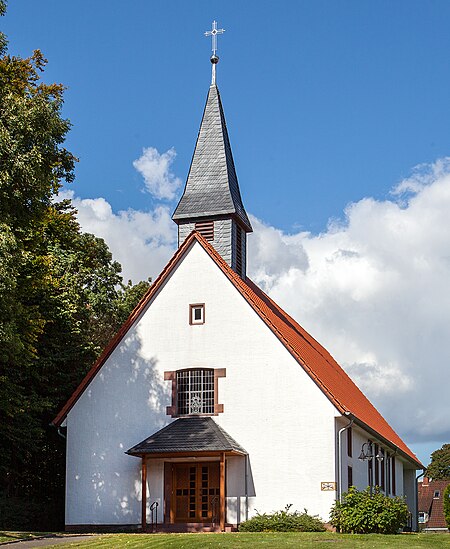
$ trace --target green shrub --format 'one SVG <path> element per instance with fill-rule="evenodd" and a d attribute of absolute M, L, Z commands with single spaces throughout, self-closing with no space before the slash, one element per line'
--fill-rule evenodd
<path fill-rule="evenodd" d="M 444 510 L 444 514 L 447 525 L 447 526 L 450 530 L 450 482 L 449 484 L 444 491 L 443 499 Z"/>
<path fill-rule="evenodd" d="M 292 512 L 289 511 L 291 505 L 287 505 L 285 510 L 279 511 L 272 514 L 259 514 L 247 521 L 242 523 L 239 527 L 239 531 L 248 532 L 287 532 L 291 531 L 302 532 L 317 532 L 326 530 L 323 523 L 317 516 L 308 515 L 306 509 L 301 513 L 296 511 Z"/>
<path fill-rule="evenodd" d="M 363 491 L 358 491 L 355 487 L 351 487 L 348 492 L 343 494 L 341 502 L 336 501 L 332 508 L 330 516 L 331 518 L 330 522 L 340 533 L 368 533 L 395 534 L 407 523 L 409 512 L 406 504 L 403 498 L 397 497 L 390 497 L 381 493 L 377 487 L 371 495 L 369 488 Z"/>

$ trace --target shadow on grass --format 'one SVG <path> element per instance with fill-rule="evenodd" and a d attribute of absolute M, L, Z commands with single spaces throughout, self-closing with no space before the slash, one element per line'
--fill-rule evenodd
<path fill-rule="evenodd" d="M 6 543 L 15 541 L 26 540 L 30 540 L 40 538 L 52 538 L 63 537 L 65 534 L 61 532 L 46 532 L 24 531 L 12 531 L 0 530 L 0 543 Z"/>

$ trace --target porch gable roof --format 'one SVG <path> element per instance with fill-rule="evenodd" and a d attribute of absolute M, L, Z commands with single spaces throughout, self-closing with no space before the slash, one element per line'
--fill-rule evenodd
<path fill-rule="evenodd" d="M 130 455 L 155 454 L 163 454 L 167 453 L 174 454 L 194 452 L 231 452 L 243 455 L 247 454 L 244 448 L 237 443 L 231 436 L 210 417 L 187 417 L 185 418 L 179 418 L 131 448 L 126 453 Z"/>

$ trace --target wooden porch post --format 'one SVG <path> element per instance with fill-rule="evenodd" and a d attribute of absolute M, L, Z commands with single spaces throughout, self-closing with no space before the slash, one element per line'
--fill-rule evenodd
<path fill-rule="evenodd" d="M 222 451 L 220 459 L 220 530 L 225 532 L 225 453 Z"/>
<path fill-rule="evenodd" d="M 142 532 L 146 532 L 146 527 L 147 523 L 146 520 L 147 498 L 147 469 L 146 456 L 144 453 L 142 456 L 142 502 L 141 518 L 142 528 Z"/>

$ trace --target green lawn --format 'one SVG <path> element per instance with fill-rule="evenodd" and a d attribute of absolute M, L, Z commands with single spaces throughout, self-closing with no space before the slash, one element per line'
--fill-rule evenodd
<path fill-rule="evenodd" d="M 407 549 L 440 548 L 450 547 L 450 534 L 405 534 L 393 536 L 375 535 L 344 535 L 329 533 L 236 533 L 232 534 L 126 534 L 104 535 L 96 539 L 80 543 L 66 544 L 62 547 L 74 548 L 97 549 L 104 548 L 155 549 L 234 549 L 260 547 L 267 549 L 282 549 L 286 548 L 305 549 L 319 546 L 328 547 L 339 547 L 343 549 L 354 549 L 403 548 Z"/>

